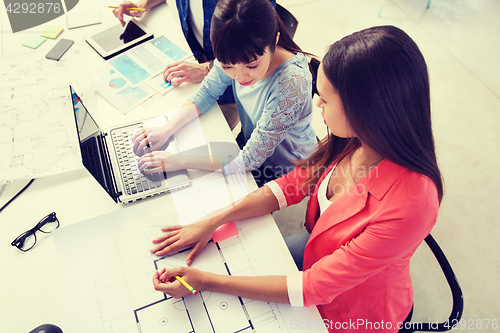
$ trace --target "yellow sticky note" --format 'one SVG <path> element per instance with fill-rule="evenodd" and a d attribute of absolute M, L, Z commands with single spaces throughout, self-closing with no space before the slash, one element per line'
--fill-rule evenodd
<path fill-rule="evenodd" d="M 64 29 L 62 27 L 58 27 L 50 25 L 48 25 L 45 29 L 40 35 L 40 36 L 53 39 L 57 38 Z"/>

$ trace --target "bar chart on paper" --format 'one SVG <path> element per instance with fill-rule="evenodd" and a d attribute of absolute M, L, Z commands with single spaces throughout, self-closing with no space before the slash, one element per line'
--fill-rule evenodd
<path fill-rule="evenodd" d="M 191 55 L 164 36 L 159 36 L 153 40 L 133 48 L 118 56 L 108 61 L 105 66 L 97 70 L 95 74 L 100 79 L 95 82 L 95 85 L 103 96 L 120 111 L 125 114 L 147 100 L 156 93 L 165 94 L 173 88 L 170 82 L 164 80 L 162 73 L 168 63 L 189 58 Z"/>
<path fill-rule="evenodd" d="M 118 72 L 134 87 L 152 78 L 164 70 L 167 64 L 176 61 L 184 59 L 190 56 L 187 52 L 183 50 L 174 43 L 164 36 L 159 36 L 153 40 L 140 46 L 135 47 L 120 55 L 108 61 L 109 65 Z"/>

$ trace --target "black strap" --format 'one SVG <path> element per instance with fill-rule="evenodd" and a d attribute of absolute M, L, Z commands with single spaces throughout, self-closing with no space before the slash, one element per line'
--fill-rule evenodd
<path fill-rule="evenodd" d="M 24 191 L 33 183 L 34 179 L 31 179 L 27 185 L 22 189 L 12 198 L 4 205 L 0 208 L 0 212 L 2 211 L 13 201 Z"/>

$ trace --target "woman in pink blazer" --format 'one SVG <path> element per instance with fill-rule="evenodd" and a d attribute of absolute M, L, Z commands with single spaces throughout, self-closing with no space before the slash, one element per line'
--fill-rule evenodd
<path fill-rule="evenodd" d="M 302 246 L 293 243 L 292 256 L 304 258 L 296 261 L 300 270 L 287 276 L 240 277 L 216 275 L 186 267 L 157 272 L 152 280 L 156 289 L 177 298 L 190 292 L 172 277 L 179 275 L 196 289 L 219 292 L 266 301 L 290 303 L 294 306 L 317 305 L 328 331 L 357 332 L 397 332 L 412 308 L 413 293 L 409 269 L 409 260 L 420 243 L 430 232 L 436 221 L 443 190 L 440 172 L 436 160 L 431 124 L 429 82 L 425 61 L 417 46 L 407 34 L 394 26 L 382 26 L 363 30 L 341 39 L 330 47 L 319 68 L 317 86 L 320 97 L 318 104 L 330 132 L 319 144 L 308 160 L 300 161 L 292 172 L 262 187 L 222 214 L 189 226 L 164 228 L 165 234 L 154 241 L 153 253 L 163 255 L 188 244 L 195 244 L 187 259 L 188 266 L 209 240 L 217 227 L 227 222 L 259 216 L 300 202 L 308 196 L 306 227 L 310 234 L 297 236 Z"/>

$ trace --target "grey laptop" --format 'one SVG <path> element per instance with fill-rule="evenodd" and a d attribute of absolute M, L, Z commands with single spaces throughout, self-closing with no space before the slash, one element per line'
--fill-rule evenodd
<path fill-rule="evenodd" d="M 141 200 L 189 186 L 191 182 L 186 170 L 148 175 L 143 174 L 137 167 L 137 157 L 132 148 L 131 136 L 137 128 L 141 126 L 141 122 L 122 126 L 105 131 L 101 130 L 88 111 L 74 89 L 70 86 L 72 102 L 77 131 L 79 138 L 83 165 L 106 191 L 115 202 L 125 204 Z M 177 144 L 173 135 L 163 148 L 172 153 L 178 153 Z M 164 120 L 169 121 L 163 114 Z"/>

